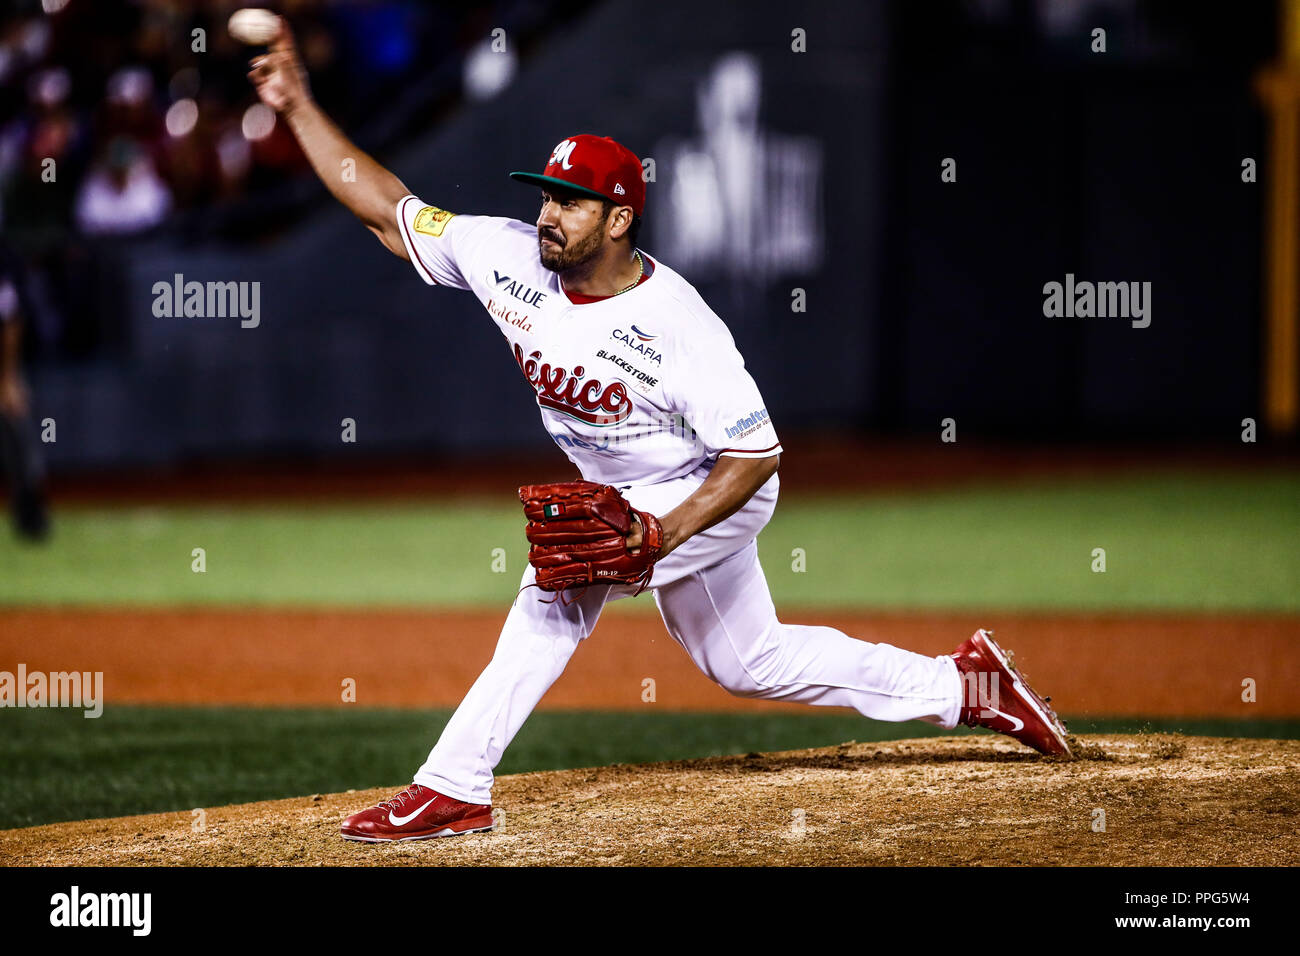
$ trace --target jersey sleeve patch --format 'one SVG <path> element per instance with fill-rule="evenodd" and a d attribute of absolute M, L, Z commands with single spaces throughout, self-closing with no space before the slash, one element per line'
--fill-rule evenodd
<path fill-rule="evenodd" d="M 421 234 L 437 237 L 441 237 L 448 221 L 457 214 L 452 213 L 434 206 L 425 206 L 417 212 L 413 222 L 413 229 Z"/>
<path fill-rule="evenodd" d="M 426 204 L 416 196 L 408 194 L 399 201 L 395 213 L 408 260 L 425 283 L 459 289 L 469 289 L 462 266 L 472 255 L 473 244 L 466 245 L 466 236 L 492 220 L 470 215 L 460 216 Z M 457 220 L 454 225 L 448 225 L 453 219 Z"/>

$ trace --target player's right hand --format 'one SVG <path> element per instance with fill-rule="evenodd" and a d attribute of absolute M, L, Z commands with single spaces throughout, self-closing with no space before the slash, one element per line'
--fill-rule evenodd
<path fill-rule="evenodd" d="M 298 54 L 292 33 L 286 21 L 281 17 L 280 33 L 269 46 L 267 54 L 255 58 L 251 61 L 248 76 L 262 101 L 278 113 L 287 114 L 310 100 L 307 76 Z"/>

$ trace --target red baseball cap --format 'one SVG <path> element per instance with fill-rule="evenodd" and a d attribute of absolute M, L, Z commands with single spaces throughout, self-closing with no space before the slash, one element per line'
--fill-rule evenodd
<path fill-rule="evenodd" d="M 636 216 L 642 215 L 645 201 L 645 188 L 640 160 L 634 153 L 611 138 L 579 133 L 565 139 L 555 146 L 542 173 L 512 172 L 509 176 L 515 180 L 541 186 L 559 185 L 578 193 L 611 201 L 618 205 L 630 206 Z"/>

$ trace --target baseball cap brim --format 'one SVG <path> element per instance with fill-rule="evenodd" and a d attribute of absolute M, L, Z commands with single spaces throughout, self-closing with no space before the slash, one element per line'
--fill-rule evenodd
<path fill-rule="evenodd" d="M 558 178 L 535 173 L 515 171 L 509 174 L 511 179 L 537 186 L 555 186 L 571 192 L 590 197 L 613 202 L 619 205 L 624 205 L 614 198 L 606 196 L 589 188 L 583 187 Z"/>

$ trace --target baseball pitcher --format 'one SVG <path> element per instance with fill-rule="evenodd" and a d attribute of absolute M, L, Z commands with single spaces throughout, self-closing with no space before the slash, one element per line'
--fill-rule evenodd
<path fill-rule="evenodd" d="M 324 184 L 396 255 L 407 260 L 424 283 L 473 293 L 500 331 L 519 371 L 534 390 L 542 424 L 586 480 L 520 488 L 531 558 L 491 661 L 472 686 L 408 788 L 342 823 L 345 839 L 374 842 L 433 838 L 491 829 L 493 772 L 515 734 L 595 626 L 606 603 L 650 589 L 669 633 L 707 676 L 734 695 L 844 707 L 884 721 L 924 720 L 949 729 L 961 723 L 998 730 L 1046 754 L 1069 754 L 1064 726 L 983 629 L 949 655 L 931 657 L 850 637 L 833 628 L 780 622 L 758 558 L 756 539 L 777 506 L 781 444 L 764 401 L 726 326 L 683 277 L 636 245 L 646 195 L 640 161 L 629 149 L 609 138 L 582 134 L 560 140 L 540 173 L 514 172 L 510 177 L 539 189 L 536 222 L 454 213 L 425 202 L 348 140 L 313 101 L 289 29 L 284 25 L 266 54 L 253 60 L 249 76 L 263 101 L 286 121 Z M 343 182 L 338 172 L 345 158 L 356 160 L 356 182 Z"/>

